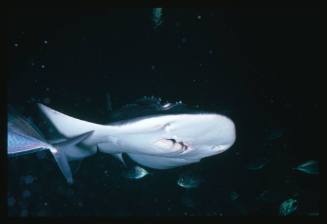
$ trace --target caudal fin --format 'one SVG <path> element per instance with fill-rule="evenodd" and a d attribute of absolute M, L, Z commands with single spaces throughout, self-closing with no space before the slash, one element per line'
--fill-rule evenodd
<path fill-rule="evenodd" d="M 70 138 L 90 131 L 97 130 L 103 126 L 101 125 L 81 120 L 64 114 L 60 112 L 54 110 L 42 104 L 38 103 L 38 106 L 40 109 L 52 123 L 55 127 L 61 134 L 67 138 Z"/>

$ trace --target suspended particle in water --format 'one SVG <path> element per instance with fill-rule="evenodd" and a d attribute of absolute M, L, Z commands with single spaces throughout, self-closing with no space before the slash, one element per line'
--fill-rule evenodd
<path fill-rule="evenodd" d="M 253 171 L 259 170 L 265 167 L 268 163 L 270 161 L 268 157 L 262 157 L 264 156 L 256 158 L 255 158 L 251 161 L 248 163 L 247 168 L 249 170 L 255 170 Z"/>
<path fill-rule="evenodd" d="M 18 43 L 14 43 L 14 47 L 18 47 L 20 45 Z"/>
<path fill-rule="evenodd" d="M 201 20 L 202 18 L 201 14 L 200 16 L 199 14 L 197 17 L 198 20 Z"/>
<path fill-rule="evenodd" d="M 25 176 L 23 177 L 25 184 L 32 184 L 34 180 L 34 177 L 30 175 Z"/>
<path fill-rule="evenodd" d="M 51 101 L 50 98 L 44 98 L 43 100 L 44 104 L 50 104 Z"/>
<path fill-rule="evenodd" d="M 48 44 L 48 41 L 46 40 L 43 41 L 44 44 Z"/>
<path fill-rule="evenodd" d="M 111 94 L 109 93 L 104 94 L 106 95 L 106 109 L 108 113 L 109 111 L 109 114 L 112 110 L 112 105 Z"/>
<path fill-rule="evenodd" d="M 239 194 L 236 192 L 231 192 L 230 195 L 230 199 L 233 200 L 233 201 L 238 199 L 239 198 Z"/>
<path fill-rule="evenodd" d="M 28 210 L 26 209 L 22 209 L 20 215 L 20 216 L 24 217 L 28 216 Z"/>
<path fill-rule="evenodd" d="M 213 50 L 209 50 L 209 54 L 213 54 Z"/>
<path fill-rule="evenodd" d="M 89 97 L 86 97 L 86 102 L 89 103 L 93 100 Z"/>
<path fill-rule="evenodd" d="M 194 208 L 195 207 L 195 203 L 193 199 L 187 195 L 184 195 L 181 199 L 181 203 L 185 206 L 190 208 Z"/>
<path fill-rule="evenodd" d="M 285 103 L 284 106 L 285 109 L 291 109 L 292 108 L 292 104 L 290 103 Z"/>
<path fill-rule="evenodd" d="M 43 69 L 46 67 L 43 63 L 41 66 L 42 70 Z"/>
<path fill-rule="evenodd" d="M 31 196 L 31 192 L 27 190 L 24 190 L 22 194 L 23 198 L 27 198 Z"/>
<path fill-rule="evenodd" d="M 313 106 L 314 109 L 319 109 L 319 104 L 317 103 L 316 102 Z"/>
<path fill-rule="evenodd" d="M 183 37 L 181 41 L 182 41 L 183 45 L 184 44 L 187 42 L 187 38 L 185 37 Z"/>
<path fill-rule="evenodd" d="M 16 201 L 14 197 L 13 196 L 9 196 L 11 197 L 8 197 L 8 205 L 9 207 L 13 207 L 15 205 Z"/>
<path fill-rule="evenodd" d="M 46 210 L 41 210 L 37 212 L 37 216 L 46 216 L 47 214 Z"/>
<path fill-rule="evenodd" d="M 27 201 L 19 201 L 18 203 L 19 207 L 23 209 L 28 207 L 28 205 Z"/>
<path fill-rule="evenodd" d="M 270 190 L 264 190 L 263 192 L 259 194 L 257 199 L 258 199 L 264 202 L 269 203 L 276 203 L 281 200 L 282 200 L 284 196 L 283 193 L 282 193 L 278 191 Z"/>
<path fill-rule="evenodd" d="M 33 97 L 29 99 L 28 98 L 27 103 L 30 103 L 28 104 L 33 103 L 35 102 L 35 99 Z"/>
<path fill-rule="evenodd" d="M 269 141 L 271 141 L 276 140 L 280 138 L 284 135 L 285 131 L 283 128 L 276 128 L 269 130 L 269 131 L 265 139 Z"/>
<path fill-rule="evenodd" d="M 156 68 L 155 64 L 154 66 L 153 64 L 151 67 L 152 70 L 155 70 Z"/>

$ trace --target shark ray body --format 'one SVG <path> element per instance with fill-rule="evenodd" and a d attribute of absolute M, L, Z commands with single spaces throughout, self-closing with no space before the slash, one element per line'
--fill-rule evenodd
<path fill-rule="evenodd" d="M 111 154 L 123 162 L 122 154 L 125 153 L 133 160 L 141 165 L 155 169 L 168 169 L 189 164 L 198 162 L 203 158 L 215 155 L 223 152 L 233 145 L 236 137 L 235 126 L 232 120 L 225 116 L 214 113 L 201 112 L 186 109 L 185 105 L 180 102 L 176 103 L 167 103 L 163 104 L 160 99 L 152 97 L 138 100 L 133 104 L 129 104 L 111 116 L 113 121 L 106 125 L 93 123 L 72 117 L 52 109 L 42 104 L 37 104 L 41 110 L 51 122 L 62 136 L 68 138 L 92 131 L 90 136 L 74 147 L 71 147 L 67 153 L 72 160 L 80 160 L 88 156 L 95 154 L 98 150 L 101 152 Z M 135 117 L 127 116 L 133 114 Z"/>

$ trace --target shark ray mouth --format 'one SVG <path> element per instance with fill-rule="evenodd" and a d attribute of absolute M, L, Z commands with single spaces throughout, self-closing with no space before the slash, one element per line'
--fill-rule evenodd
<path fill-rule="evenodd" d="M 155 145 L 163 149 L 172 150 L 181 153 L 183 153 L 191 148 L 190 146 L 181 141 L 178 141 L 172 138 L 164 138 L 155 142 L 154 145 Z"/>

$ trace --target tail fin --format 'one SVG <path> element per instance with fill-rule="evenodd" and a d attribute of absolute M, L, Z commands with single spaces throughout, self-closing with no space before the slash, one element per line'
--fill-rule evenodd
<path fill-rule="evenodd" d="M 84 140 L 88 137 L 94 132 L 92 131 L 85 133 L 69 139 L 66 141 L 56 144 L 53 145 L 55 149 L 56 150 L 50 150 L 54 157 L 59 168 L 65 177 L 68 183 L 71 184 L 73 183 L 73 178 L 72 173 L 67 157 L 65 153 L 65 150 L 75 145 Z"/>
<path fill-rule="evenodd" d="M 47 117 L 61 134 L 67 138 L 69 138 L 73 137 L 82 133 L 85 133 L 94 130 L 96 130 L 102 127 L 102 125 L 89 122 L 74 118 L 54 110 L 42 104 L 38 103 L 38 106 L 41 110 Z"/>

